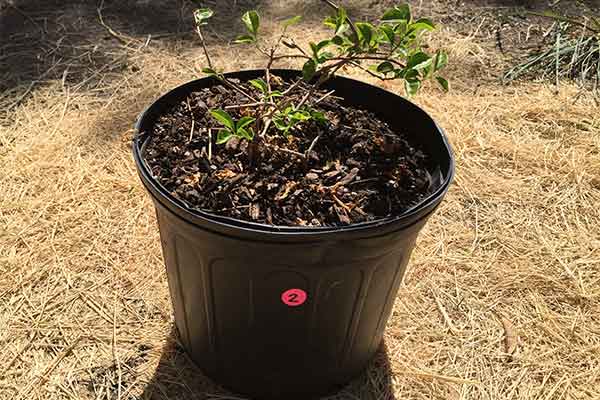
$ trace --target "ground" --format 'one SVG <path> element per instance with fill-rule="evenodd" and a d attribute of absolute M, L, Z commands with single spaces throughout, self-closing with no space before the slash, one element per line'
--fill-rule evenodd
<path fill-rule="evenodd" d="M 201 376 L 177 345 L 153 206 L 137 177 L 129 148 L 134 119 L 153 99 L 173 86 L 197 77 L 204 60 L 191 30 L 190 1 L 24 1 L 0 1 L 0 372 L 0 399 L 236 399 Z M 504 87 L 499 80 L 502 72 L 524 48 L 536 46 L 549 22 L 522 19 L 525 8 L 544 9 L 548 2 L 412 0 L 416 14 L 432 15 L 444 25 L 430 40 L 430 47 L 448 49 L 452 65 L 447 72 L 453 87 L 448 95 L 430 85 L 414 100 L 432 114 L 449 136 L 457 161 L 457 176 L 448 196 L 421 235 L 386 331 L 385 347 L 367 373 L 331 399 L 599 399 L 600 393 L 600 114 L 593 96 L 565 80 L 558 88 L 549 83 L 522 81 Z M 316 1 L 210 1 L 218 13 L 208 40 L 216 62 L 228 70 L 256 67 L 264 62 L 251 51 L 227 44 L 242 27 L 235 20 L 243 9 L 256 6 L 271 21 L 303 11 L 308 17 L 293 33 L 302 39 L 317 38 L 323 31 L 313 23 L 324 9 Z M 372 14 L 387 1 L 352 1 L 346 2 L 352 14 Z M 577 13 L 587 7 L 598 10 L 598 2 L 552 1 Z M 276 33 L 274 23 L 265 24 L 267 34 Z M 385 84 L 388 89 L 401 92 L 398 84 Z"/>

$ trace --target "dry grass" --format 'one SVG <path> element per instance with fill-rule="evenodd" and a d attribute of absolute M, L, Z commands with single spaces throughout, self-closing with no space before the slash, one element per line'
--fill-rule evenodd
<path fill-rule="evenodd" d="M 557 96 L 551 88 L 526 83 L 504 88 L 491 81 L 492 67 L 501 63 L 495 54 L 446 28 L 442 33 L 454 59 L 468 59 L 466 66 L 455 65 L 449 72 L 455 90 L 445 95 L 432 88 L 415 99 L 434 115 L 448 133 L 457 157 L 457 178 L 446 200 L 421 236 L 386 331 L 386 351 L 363 377 L 334 398 L 339 399 L 599 399 L 600 389 L 600 114 L 592 99 L 582 97 L 573 105 L 577 89 L 565 82 Z M 195 77 L 193 61 L 201 63 L 200 51 L 178 42 L 144 44 L 142 40 L 118 49 L 123 70 L 86 90 L 54 80 L 34 89 L 23 103 L 1 117 L 0 138 L 0 399 L 232 399 L 202 378 L 175 343 L 168 292 L 153 208 L 136 175 L 129 151 L 132 123 L 144 106 L 166 89 Z M 229 48 L 216 51 L 216 57 L 228 70 L 258 66 L 261 61 L 244 52 L 232 60 Z M 271 14 L 283 13 L 285 6 L 271 7 Z M 305 36 L 306 24 L 296 32 Z"/>

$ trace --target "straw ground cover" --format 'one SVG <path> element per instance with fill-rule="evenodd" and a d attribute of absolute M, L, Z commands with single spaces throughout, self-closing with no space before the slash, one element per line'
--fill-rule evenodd
<path fill-rule="evenodd" d="M 2 35 L 0 121 L 0 399 L 227 399 L 236 398 L 202 378 L 177 345 L 153 207 L 136 176 L 129 150 L 133 119 L 151 100 L 173 86 L 196 77 L 203 60 L 191 34 L 177 32 L 177 25 L 127 24 L 118 8 L 104 8 L 103 18 L 111 33 L 99 22 L 95 6 L 66 4 L 59 14 L 51 5 L 36 7 L 14 1 L 34 35 Z M 436 117 L 454 145 L 458 174 L 449 195 L 420 238 L 389 323 L 382 352 L 370 370 L 333 399 L 596 399 L 600 397 L 600 114 L 592 98 L 582 95 L 574 103 L 578 87 L 562 81 L 559 94 L 540 83 L 519 82 L 505 87 L 496 82 L 507 63 L 492 43 L 477 39 L 477 19 L 470 32 L 461 33 L 446 25 L 429 45 L 445 46 L 453 58 L 464 60 L 449 67 L 453 90 L 447 95 L 433 88 L 414 99 Z M 222 30 L 212 32 L 209 43 L 220 63 L 230 70 L 260 66 L 263 62 L 243 50 L 222 44 L 234 36 L 227 16 L 257 3 L 241 2 L 215 7 L 222 17 Z M 257 6 L 272 18 L 289 16 L 308 3 L 265 1 Z M 174 14 L 157 12 L 165 17 L 190 23 L 187 3 L 178 4 Z M 320 37 L 307 21 L 295 28 L 295 35 Z M 162 34 L 168 28 L 168 35 L 148 40 L 147 32 Z M 390 83 L 388 89 L 400 92 L 401 88 Z M 14 61 L 28 60 L 18 69 Z M 18 13 L 2 7 L 2 13 Z"/>

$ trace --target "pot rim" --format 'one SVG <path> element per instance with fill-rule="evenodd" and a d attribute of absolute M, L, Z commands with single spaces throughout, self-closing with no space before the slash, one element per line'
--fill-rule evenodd
<path fill-rule="evenodd" d="M 428 217 L 441 201 L 448 190 L 455 173 L 455 162 L 452 149 L 444 132 L 422 108 L 395 93 L 359 80 L 337 75 L 333 80 L 343 80 L 355 85 L 366 85 L 400 98 L 421 112 L 433 122 L 447 150 L 449 166 L 447 174 L 442 177 L 442 182 L 439 187 L 416 204 L 400 214 L 373 221 L 340 226 L 313 227 L 293 226 L 278 226 L 252 222 L 221 216 L 202 210 L 190 207 L 184 202 L 171 195 L 167 189 L 154 178 L 144 158 L 143 153 L 149 135 L 143 129 L 144 122 L 160 104 L 175 96 L 186 87 L 194 87 L 203 82 L 215 81 L 215 78 L 207 77 L 189 81 L 170 90 L 151 103 L 139 116 L 135 124 L 132 145 L 133 154 L 137 170 L 142 182 L 153 198 L 166 208 L 188 222 L 216 232 L 240 234 L 260 235 L 264 238 L 280 239 L 284 237 L 291 239 L 318 239 L 324 237 L 331 238 L 335 235 L 341 235 L 345 238 L 378 236 L 391 231 L 397 231 Z M 227 76 L 237 76 L 264 73 L 264 70 L 240 70 L 223 74 Z M 272 73 L 289 74 L 301 74 L 301 71 L 292 69 L 273 69 Z"/>

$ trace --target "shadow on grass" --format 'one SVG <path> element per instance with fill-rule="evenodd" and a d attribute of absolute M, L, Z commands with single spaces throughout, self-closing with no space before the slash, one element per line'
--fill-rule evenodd
<path fill-rule="evenodd" d="M 203 374 L 201 370 L 194 364 L 184 351 L 179 341 L 176 328 L 174 326 L 162 350 L 162 356 L 151 380 L 147 385 L 140 399 L 145 400 L 244 400 L 248 398 L 230 392 L 220 387 Z M 349 399 L 372 400 L 396 400 L 393 394 L 392 377 L 386 346 L 382 344 L 377 355 L 363 374 L 338 392 L 322 398 L 324 400 L 342 400 Z"/>
<path fill-rule="evenodd" d="M 142 43 L 150 36 L 153 41 L 182 43 L 197 46 L 192 13 L 199 2 L 188 0 L 161 1 L 155 0 L 9 0 L 0 2 L 0 98 L 16 92 L 16 96 L 30 93 L 37 84 L 50 80 L 62 80 L 67 84 L 76 84 L 89 81 L 88 87 L 102 78 L 102 73 L 90 81 L 95 72 L 125 55 L 140 43 L 131 43 L 136 40 Z M 219 26 L 219 34 L 209 35 L 208 41 L 229 41 L 243 30 L 239 20 L 242 10 L 260 6 L 261 0 L 208 0 L 200 3 L 215 9 L 215 26 Z"/>

